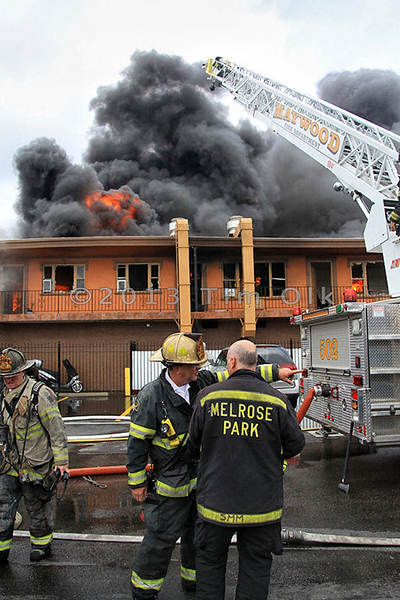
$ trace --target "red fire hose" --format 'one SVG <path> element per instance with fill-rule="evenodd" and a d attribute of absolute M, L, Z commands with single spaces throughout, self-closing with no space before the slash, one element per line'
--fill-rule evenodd
<path fill-rule="evenodd" d="M 85 468 L 74 468 L 69 470 L 70 477 L 89 476 L 102 475 L 119 474 L 123 474 L 128 472 L 128 471 L 125 465 L 118 465 L 116 466 L 87 467 Z M 146 467 L 147 472 L 152 469 L 153 465 L 149 464 Z"/>
<path fill-rule="evenodd" d="M 75 468 L 70 469 L 69 472 L 70 477 L 89 476 L 119 474 L 127 473 L 128 471 L 125 465 L 119 465 L 115 466 L 103 466 L 97 467 Z M 309 407 L 315 395 L 315 388 L 313 387 L 308 392 L 297 413 L 297 420 L 299 424 L 306 414 Z M 146 470 L 150 470 L 153 465 L 147 465 Z"/>
<path fill-rule="evenodd" d="M 300 405 L 299 409 L 297 413 L 297 418 L 299 424 L 305 416 L 310 405 L 315 395 L 315 389 L 314 387 L 310 389 L 301 405 Z"/>
<path fill-rule="evenodd" d="M 117 474 L 122 473 L 127 473 L 127 468 L 123 464 L 118 466 L 106 466 L 96 467 L 76 468 L 70 469 L 69 472 L 70 477 L 101 475 Z"/>

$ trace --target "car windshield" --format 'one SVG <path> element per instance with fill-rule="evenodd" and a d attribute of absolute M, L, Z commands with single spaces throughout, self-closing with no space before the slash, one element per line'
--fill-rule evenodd
<path fill-rule="evenodd" d="M 268 347 L 257 347 L 258 357 L 257 364 L 269 364 L 274 363 L 280 365 L 292 365 L 293 361 L 289 354 L 283 347 L 277 346 L 272 346 Z M 215 365 L 219 367 L 226 367 L 227 362 L 226 358 L 228 349 L 227 348 L 220 352 L 220 353 L 215 361 Z"/>
<path fill-rule="evenodd" d="M 229 349 L 223 349 L 225 350 L 221 351 L 216 360 L 215 363 L 218 366 L 226 366 L 227 362 L 226 358 L 227 356 L 227 350 Z"/>
<path fill-rule="evenodd" d="M 257 348 L 258 354 L 258 364 L 266 364 L 275 363 L 281 365 L 288 365 L 293 364 L 293 360 L 284 348 L 278 347 L 268 347 L 264 348 Z"/>

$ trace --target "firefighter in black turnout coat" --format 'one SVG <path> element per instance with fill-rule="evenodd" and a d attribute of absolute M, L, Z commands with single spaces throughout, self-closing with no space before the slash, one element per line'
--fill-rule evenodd
<path fill-rule="evenodd" d="M 208 362 L 201 334 L 176 333 L 167 337 L 159 350 L 150 357 L 151 361 L 163 362 L 166 367 L 157 379 L 146 385 L 140 392 L 132 412 L 127 451 L 128 482 L 135 500 L 145 502 L 144 513 L 147 531 L 134 562 L 131 580 L 133 598 L 148 600 L 156 598 L 166 575 L 171 555 L 177 540 L 181 536 L 181 580 L 183 589 L 195 590 L 195 566 L 194 525 L 197 515 L 195 497 L 197 461 L 193 460 L 189 450 L 188 431 L 196 394 L 203 388 L 227 377 L 227 373 L 214 373 L 198 369 Z M 263 375 L 271 381 L 280 378 L 288 382 L 295 372 L 288 369 L 279 369 L 277 365 L 267 365 Z M 146 482 L 146 466 L 149 460 L 154 466 L 155 475 L 150 483 L 153 488 L 151 492 Z"/>
<path fill-rule="evenodd" d="M 239 556 L 239 573 L 235 600 L 263 600 L 267 599 L 272 554 L 282 554 L 280 521 L 283 509 L 283 460 L 297 455 L 303 448 L 305 440 L 290 402 L 256 374 L 257 349 L 250 341 L 242 340 L 230 346 L 227 356 L 229 379 L 211 386 L 199 392 L 190 427 L 190 442 L 200 453 L 198 472 L 197 497 L 199 521 L 196 527 L 197 575 L 196 599 L 201 600 L 223 600 L 225 596 L 225 576 L 227 556 L 232 536 L 236 531 Z"/>
<path fill-rule="evenodd" d="M 400 219 L 400 190 L 398 193 L 398 199 L 396 204 L 391 214 L 390 215 L 389 223 L 391 231 L 395 231 L 397 235 L 399 235 Z M 400 180 L 399 183 L 400 185 Z"/>

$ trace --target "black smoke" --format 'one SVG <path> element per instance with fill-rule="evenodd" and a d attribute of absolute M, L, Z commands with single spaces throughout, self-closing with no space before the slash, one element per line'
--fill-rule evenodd
<path fill-rule="evenodd" d="M 347 197 L 334 192 L 332 175 L 302 152 L 272 133 L 260 131 L 253 122 L 245 119 L 235 126 L 228 118 L 228 103 L 233 101 L 225 91 L 217 88 L 212 94 L 201 64 L 188 65 L 181 57 L 161 55 L 154 51 L 134 53 L 118 84 L 101 87 L 91 104 L 94 114 L 94 123 L 83 166 L 72 165 L 65 153 L 54 140 L 38 139 L 16 153 L 15 164 L 19 174 L 20 190 L 17 209 L 21 217 L 21 233 L 24 237 L 100 235 L 155 235 L 167 233 L 169 221 L 176 216 L 189 219 L 191 232 L 206 235 L 226 235 L 226 222 L 233 213 L 252 218 L 256 236 L 320 237 L 361 236 L 365 220 L 357 206 Z M 376 86 L 369 85 L 368 104 L 365 94 L 354 95 L 350 109 L 351 74 L 331 74 L 319 83 L 319 94 L 328 100 L 372 120 L 379 118 L 381 124 L 392 127 L 396 124 L 395 98 L 400 101 L 400 78 L 389 71 L 358 72 L 358 88 L 366 74 L 376 73 L 376 80 L 394 82 L 393 101 Z M 124 197 L 118 209 L 101 201 L 107 192 Z M 87 198 L 94 195 L 97 201 L 88 205 Z"/>
<path fill-rule="evenodd" d="M 319 82 L 317 86 L 318 95 L 323 99 L 378 125 L 393 131 L 400 132 L 400 77 L 392 71 L 361 69 L 356 72 L 346 72 L 330 73 Z"/>
<path fill-rule="evenodd" d="M 20 231 L 22 237 L 71 237 L 101 235 L 146 235 L 162 229 L 158 224 L 156 213 L 130 190 L 123 187 L 119 190 L 114 190 L 121 198 L 119 210 L 101 201 L 105 191 L 94 168 L 90 165 L 71 165 L 63 149 L 58 146 L 54 140 L 39 138 L 17 151 L 13 161 L 19 173 L 20 195 L 16 207 L 21 216 Z M 132 206 L 136 218 L 128 218 Z M 88 205 L 88 199 L 94 196 L 96 200 Z"/>

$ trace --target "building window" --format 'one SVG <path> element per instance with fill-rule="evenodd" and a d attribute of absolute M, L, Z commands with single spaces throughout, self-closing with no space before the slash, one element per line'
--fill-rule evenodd
<path fill-rule="evenodd" d="M 351 263 L 351 276 L 352 288 L 358 293 L 363 295 L 384 294 L 388 294 L 387 282 L 383 262 L 359 262 L 355 263 Z"/>
<path fill-rule="evenodd" d="M 242 271 L 241 264 L 235 263 L 225 263 L 222 265 L 223 275 L 223 281 L 224 297 L 227 298 L 231 297 L 233 298 L 237 297 L 237 290 L 241 291 L 242 283 Z"/>
<path fill-rule="evenodd" d="M 286 287 L 286 281 L 285 262 L 266 262 L 260 263 L 256 262 L 254 266 L 255 276 L 255 291 L 262 297 L 280 296 Z"/>
<path fill-rule="evenodd" d="M 123 291 L 128 288 L 136 291 L 159 290 L 159 264 L 155 263 L 148 264 L 117 264 L 117 291 Z"/>
<path fill-rule="evenodd" d="M 68 292 L 74 289 L 85 287 L 85 265 L 45 265 L 43 268 L 43 273 L 42 292 Z"/>
<path fill-rule="evenodd" d="M 3 309 L 4 314 L 18 314 L 22 313 L 24 296 L 23 290 L 24 270 L 22 266 L 3 266 L 0 272 L 1 276 L 0 281 L 2 293 Z"/>

